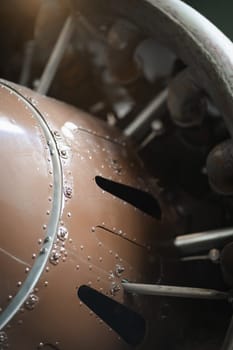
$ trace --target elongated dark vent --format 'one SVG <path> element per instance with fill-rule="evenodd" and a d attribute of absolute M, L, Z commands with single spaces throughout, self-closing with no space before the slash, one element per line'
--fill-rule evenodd
<path fill-rule="evenodd" d="M 140 344 L 144 338 L 145 334 L 145 327 L 146 329 L 145 320 L 139 314 L 132 310 L 88 286 L 84 285 L 78 289 L 78 295 L 81 301 L 84 303 L 109 326 L 123 339 L 130 345 L 135 346 Z"/>
<path fill-rule="evenodd" d="M 119 183 L 107 179 L 100 176 L 96 176 L 95 179 L 97 185 L 102 189 L 132 205 L 149 215 L 159 220 L 161 219 L 161 209 L 158 200 L 148 193 L 144 191 Z"/>
<path fill-rule="evenodd" d="M 43 345 L 43 350 L 59 350 L 59 349 L 56 345 L 52 345 L 52 344 L 47 343 Z M 41 349 L 41 348 L 40 344 L 37 348 L 37 349 Z"/>

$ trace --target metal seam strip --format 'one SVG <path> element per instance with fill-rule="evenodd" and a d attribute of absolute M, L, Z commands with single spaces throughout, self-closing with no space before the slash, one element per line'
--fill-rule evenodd
<path fill-rule="evenodd" d="M 16 89 L 6 82 L 0 80 L 0 85 L 16 96 L 19 97 L 32 112 L 39 123 L 45 136 L 51 154 L 53 169 L 53 189 L 54 187 L 53 196 L 53 204 L 50 219 L 47 228 L 46 234 L 40 253 L 37 258 L 28 275 L 17 294 L 13 298 L 5 310 L 0 315 L 0 330 L 6 326 L 6 325 L 18 311 L 21 306 L 25 301 L 36 285 L 45 267 L 51 251 L 58 229 L 62 208 L 63 199 L 62 194 L 63 182 L 62 167 L 56 143 L 47 123 L 41 113 L 20 93 Z"/>

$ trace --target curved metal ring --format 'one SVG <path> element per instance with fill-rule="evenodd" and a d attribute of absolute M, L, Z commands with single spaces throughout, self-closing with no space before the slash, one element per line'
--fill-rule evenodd
<path fill-rule="evenodd" d="M 0 84 L 6 88 L 10 93 L 14 94 L 22 100 L 32 112 L 40 125 L 48 144 L 52 158 L 53 170 L 54 177 L 53 182 L 54 191 L 53 196 L 53 204 L 45 238 L 39 254 L 25 281 L 18 292 L 6 308 L 0 315 L 0 330 L 4 328 L 5 326 L 17 312 L 21 306 L 26 300 L 29 294 L 30 294 L 37 283 L 40 277 L 43 272 L 47 262 L 58 230 L 59 223 L 62 207 L 62 168 L 59 155 L 54 138 L 46 122 L 43 117 L 29 101 L 8 83 L 1 80 Z"/>
<path fill-rule="evenodd" d="M 114 0 L 73 0 L 75 7 L 78 11 L 82 11 L 86 15 L 96 15 L 96 13 L 106 14 L 106 12 L 118 16 L 127 17 L 138 25 L 145 32 L 171 48 L 186 64 L 192 68 L 194 73 L 201 85 L 207 92 L 222 113 L 231 134 L 233 137 L 233 44 L 228 38 L 207 19 L 188 5 L 179 0 L 118 0 L 117 2 Z"/>

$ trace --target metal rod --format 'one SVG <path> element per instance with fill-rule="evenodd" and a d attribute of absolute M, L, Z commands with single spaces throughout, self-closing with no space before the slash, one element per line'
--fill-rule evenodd
<path fill-rule="evenodd" d="M 218 248 L 224 246 L 224 245 L 233 241 L 233 228 L 228 228 L 226 229 L 222 229 L 197 233 L 189 234 L 176 237 L 174 241 L 174 245 L 177 249 L 180 255 L 184 256 L 193 255 L 197 253 L 201 253 L 205 251 L 211 250 L 213 248 Z"/>
<path fill-rule="evenodd" d="M 24 58 L 21 72 L 19 82 L 20 86 L 21 85 L 27 86 L 29 82 L 31 71 L 31 69 L 33 57 L 35 45 L 35 41 L 33 40 L 31 40 L 27 42 L 24 50 Z"/>
<path fill-rule="evenodd" d="M 223 345 L 221 348 L 221 350 L 233 350 L 233 317 L 232 319 L 229 326 L 224 340 Z"/>
<path fill-rule="evenodd" d="M 134 120 L 134 121 L 125 128 L 124 133 L 126 136 L 130 137 L 134 136 L 135 133 L 150 119 L 152 115 L 164 105 L 167 99 L 168 91 L 169 90 L 165 89 L 149 103 L 149 104 Z"/>
<path fill-rule="evenodd" d="M 206 299 L 212 299 L 217 300 L 215 299 L 228 300 L 228 293 L 210 289 L 183 287 L 161 285 L 139 284 L 133 283 L 123 282 L 121 283 L 126 292 L 146 295 L 165 296 L 185 298 Z"/>
<path fill-rule="evenodd" d="M 49 59 L 43 73 L 36 91 L 42 94 L 46 94 L 48 91 L 50 87 L 52 81 L 56 73 L 58 67 L 61 61 L 68 44 L 69 44 L 72 35 L 74 31 L 75 25 L 75 20 L 74 16 L 71 16 L 67 18 L 63 27 L 56 43 Z"/>

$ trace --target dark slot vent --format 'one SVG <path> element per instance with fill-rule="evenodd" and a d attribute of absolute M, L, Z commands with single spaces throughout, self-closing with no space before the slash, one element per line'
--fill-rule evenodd
<path fill-rule="evenodd" d="M 59 350 L 59 349 L 56 345 L 52 345 L 52 344 L 47 343 L 43 345 L 43 349 L 46 350 Z M 41 348 L 40 344 L 37 348 L 37 349 L 41 349 Z"/>
<path fill-rule="evenodd" d="M 78 289 L 78 295 L 81 301 L 83 302 L 94 312 L 108 325 L 115 331 L 130 345 L 135 346 L 140 344 L 144 338 L 145 334 L 145 320 L 137 313 L 131 310 L 125 306 L 108 297 L 92 288 L 84 285 Z"/>
<path fill-rule="evenodd" d="M 109 180 L 100 176 L 96 176 L 95 179 L 97 185 L 102 189 L 132 205 L 149 215 L 159 220 L 161 219 L 161 209 L 158 200 L 156 199 L 150 194 L 141 190 L 136 189 L 132 187 L 122 184 Z"/>

